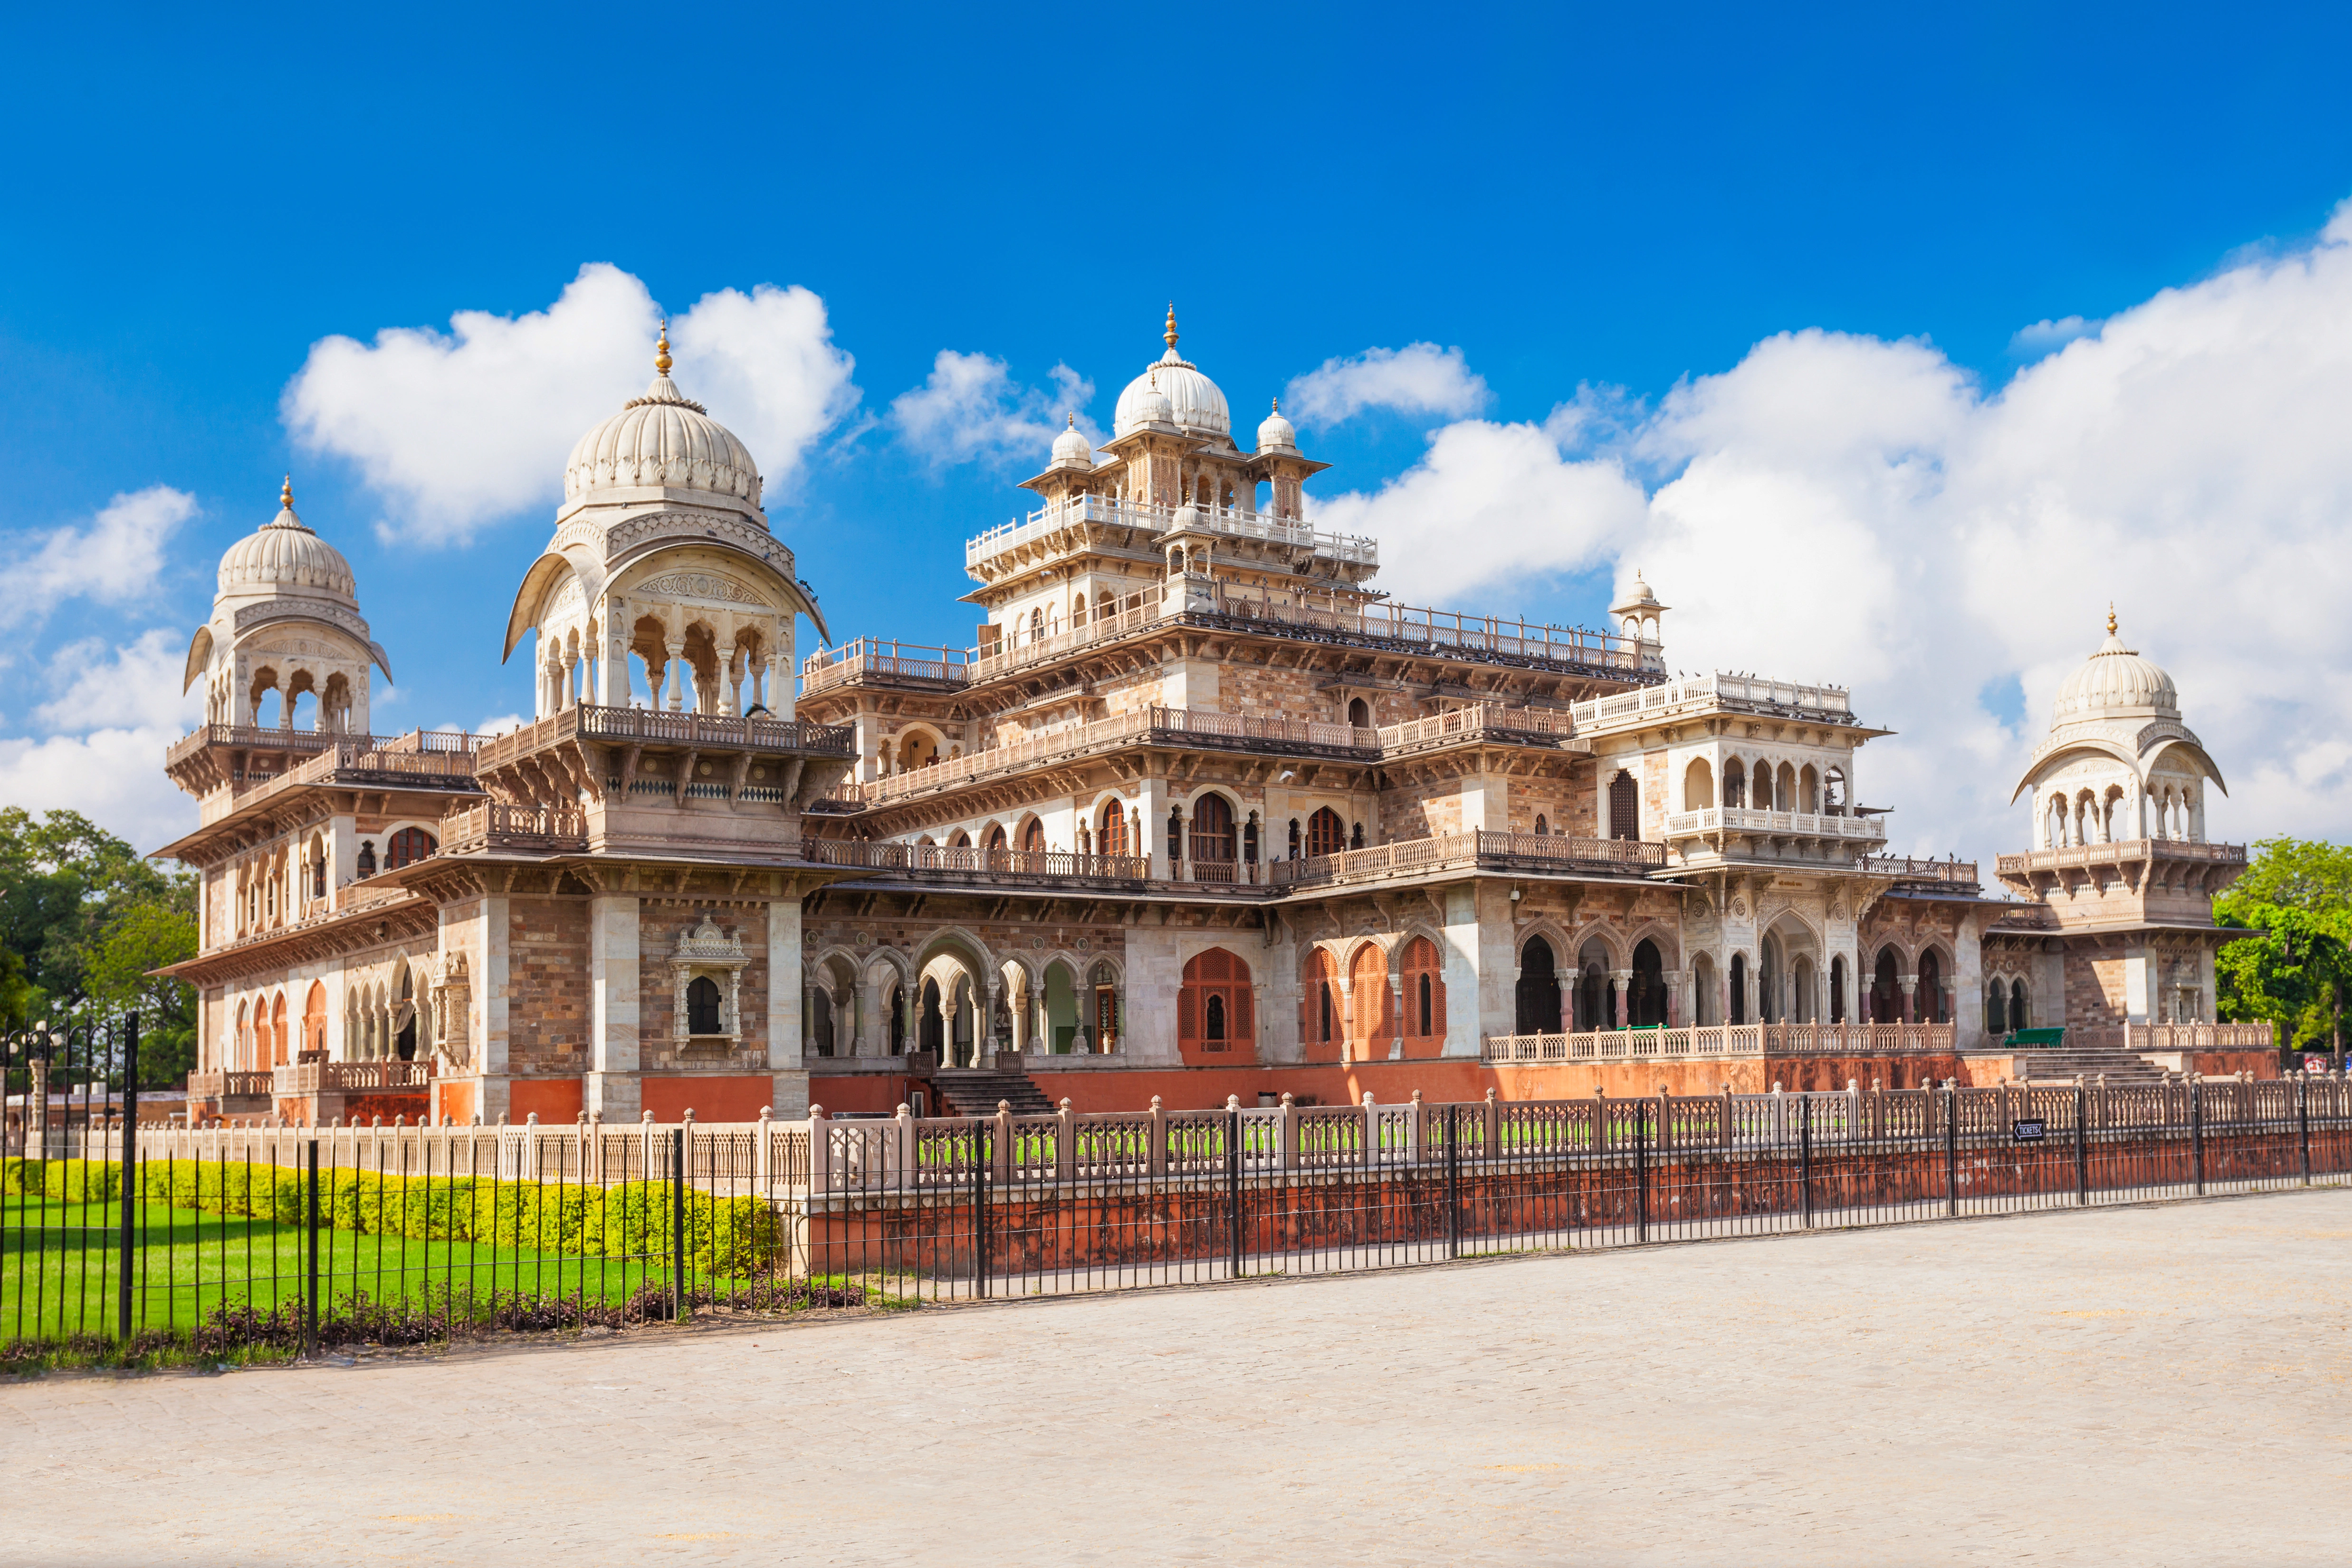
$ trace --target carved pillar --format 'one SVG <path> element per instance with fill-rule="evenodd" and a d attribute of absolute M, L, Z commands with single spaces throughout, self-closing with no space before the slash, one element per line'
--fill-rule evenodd
<path fill-rule="evenodd" d="M 1629 1026 L 1628 993 L 1633 972 L 1629 969 L 1609 971 L 1612 994 L 1611 1027 L 1622 1028 Z"/>
<path fill-rule="evenodd" d="M 670 711 L 680 711 L 683 703 L 682 684 L 683 642 L 673 640 L 666 643 L 666 670 L 667 684 L 667 706 Z"/>
<path fill-rule="evenodd" d="M 1898 976 L 1903 996 L 1903 1022 L 1907 1024 L 1916 1022 L 1916 994 L 1918 976 L 1915 973 L 1906 973 Z"/>

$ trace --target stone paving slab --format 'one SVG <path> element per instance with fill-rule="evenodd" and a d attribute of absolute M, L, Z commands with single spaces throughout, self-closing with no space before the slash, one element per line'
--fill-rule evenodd
<path fill-rule="evenodd" d="M 0 1390 L 8 1434 L 0 1502 L 0 1562 L 12 1564 L 880 1563 L 2342 1563 L 2352 1551 L 2352 1190 L 2348 1189 L 1491 1262 L 1384 1274 L 956 1309 L 719 1333 L 659 1335 L 213 1377 L 54 1378 Z"/>

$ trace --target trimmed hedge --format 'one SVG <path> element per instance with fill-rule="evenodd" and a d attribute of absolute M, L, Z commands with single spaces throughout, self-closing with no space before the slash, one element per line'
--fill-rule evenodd
<path fill-rule="evenodd" d="M 424 1179 L 341 1169 L 320 1170 L 320 1222 L 351 1232 L 593 1257 L 640 1257 L 658 1264 L 671 1257 L 672 1190 L 667 1183 L 628 1183 L 609 1187 L 461 1177 Z M 142 1198 L 184 1208 L 299 1227 L 308 1215 L 304 1173 L 269 1163 L 153 1160 L 140 1164 Z M 755 1196 L 723 1198 L 690 1189 L 685 1194 L 687 1260 L 695 1271 L 749 1276 L 773 1267 L 780 1229 L 773 1208 Z M 115 1162 L 8 1160 L 0 1165 L 0 1186 L 9 1193 L 64 1202 L 110 1202 L 121 1196 L 120 1163 Z"/>

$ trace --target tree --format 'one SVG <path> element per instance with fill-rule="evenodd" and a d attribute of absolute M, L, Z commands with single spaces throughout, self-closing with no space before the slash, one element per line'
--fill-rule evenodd
<path fill-rule="evenodd" d="M 2216 924 L 2253 933 L 2223 945 L 2216 959 L 2219 1016 L 2234 1021 L 2270 1021 L 2284 1050 L 2327 1049 L 2341 1055 L 2343 1001 L 2352 984 L 2352 847 L 2279 837 L 2258 842 L 2247 873 L 2214 903 Z"/>
<path fill-rule="evenodd" d="M 152 971 L 194 957 L 197 947 L 192 876 L 162 897 L 137 900 L 117 914 L 84 958 L 83 975 L 90 1003 L 103 1016 L 117 1019 L 132 1011 L 141 1015 L 140 1081 L 142 1088 L 176 1087 L 195 1066 L 195 1007 L 194 989 L 182 982 L 153 975 Z"/>

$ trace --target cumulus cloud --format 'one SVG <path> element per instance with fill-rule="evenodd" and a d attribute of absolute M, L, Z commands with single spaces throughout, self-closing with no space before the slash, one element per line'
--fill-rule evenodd
<path fill-rule="evenodd" d="M 10 590 L 0 597 L 0 628 L 36 624 L 64 599 L 85 598 L 106 604 L 126 603 L 152 591 L 165 564 L 165 548 L 173 532 L 198 512 L 194 498 L 185 492 L 160 485 L 116 496 L 87 523 L 67 524 L 37 536 L 5 563 Z"/>
<path fill-rule="evenodd" d="M 428 328 L 385 327 L 368 344 L 339 334 L 319 341 L 282 395 L 281 417 L 305 449 L 350 461 L 385 501 L 392 532 L 430 543 L 461 542 L 493 521 L 552 504 L 561 497 L 562 464 L 578 437 L 640 391 L 652 374 L 651 349 L 660 311 L 639 279 L 608 264 L 588 264 L 547 310 L 509 317 L 479 310 L 457 311 L 446 332 Z M 823 300 L 805 289 L 760 286 L 748 294 L 730 289 L 709 294 L 670 325 L 677 382 L 747 443 L 773 493 L 784 490 L 810 445 L 856 404 L 853 359 L 833 344 Z"/>
<path fill-rule="evenodd" d="M 995 463 L 1021 457 L 1043 466 L 1053 440 L 1066 426 L 1066 416 L 1084 408 L 1095 395 L 1092 383 L 1060 363 L 1051 372 L 1053 390 L 1026 387 L 1011 377 L 1006 363 L 982 353 L 940 350 L 923 385 L 902 394 L 892 401 L 887 421 L 908 447 L 937 468 L 974 461 Z M 1097 438 L 1091 424 L 1081 417 L 1079 424 L 1092 440 Z"/>
<path fill-rule="evenodd" d="M 108 728 L 149 728 L 177 735 L 191 728 L 202 718 L 202 686 L 182 692 L 187 638 L 167 628 L 150 628 L 127 644 L 113 646 L 96 637 L 71 643 L 53 652 L 48 662 L 49 682 L 57 696 L 35 711 L 39 724 L 55 731 L 84 731 Z"/>
<path fill-rule="evenodd" d="M 2342 439 L 2342 410 L 2352 405 L 2352 204 L 2306 248 L 2257 257 L 2119 313 L 1990 391 L 1927 344 L 1804 331 L 1759 342 L 1733 369 L 1687 381 L 1635 422 L 1580 450 L 1559 418 L 1543 428 L 1466 421 L 1436 431 L 1423 464 L 1376 493 L 1328 500 L 1320 518 L 1382 538 L 1385 584 L 1402 599 L 1512 592 L 1528 575 L 1608 564 L 1622 578 L 1637 564 L 1673 609 L 1664 627 L 1667 664 L 1850 684 L 1864 719 L 1901 732 L 1865 748 L 1856 772 L 1865 803 L 1892 806 L 1895 848 L 1986 855 L 2023 842 L 2026 818 L 2008 799 L 2061 679 L 2098 645 L 2111 598 L 2128 643 L 2167 667 L 2233 791 L 2210 812 L 2216 833 L 2352 836 L 2352 626 L 2340 608 L 2352 595 L 2352 444 Z M 2022 726 L 1986 709 L 1982 693 L 2021 686 L 2028 698 Z"/>
<path fill-rule="evenodd" d="M 152 850 L 196 827 L 199 814 L 194 801 L 173 785 L 160 767 L 163 750 L 181 732 L 169 727 L 104 728 L 85 735 L 0 739 L 0 800 L 37 814 L 60 807 L 76 810 L 125 838 L 142 852 Z"/>
<path fill-rule="evenodd" d="M 2057 320 L 2047 319 L 2018 330 L 2012 336 L 2009 347 L 2011 357 L 2021 360 L 2038 359 L 2060 349 L 2074 340 L 2095 332 L 2103 323 L 2074 314 Z"/>
<path fill-rule="evenodd" d="M 1335 424 L 1366 409 L 1383 408 L 1408 414 L 1459 417 L 1483 411 L 1490 398 L 1485 380 L 1469 370 L 1461 348 L 1444 348 L 1430 342 L 1416 342 L 1401 349 L 1373 348 L 1353 357 L 1329 359 L 1315 370 L 1293 380 L 1286 389 L 1286 412 L 1304 423 L 1322 425 Z"/>

